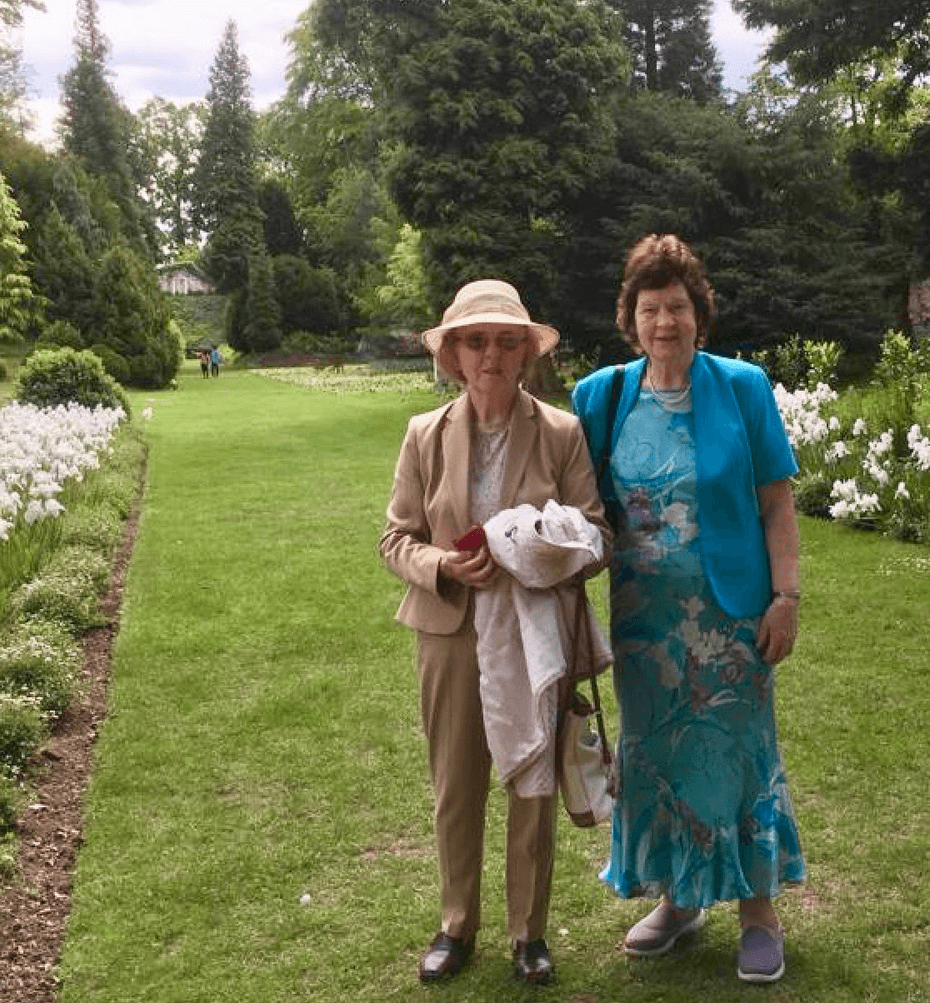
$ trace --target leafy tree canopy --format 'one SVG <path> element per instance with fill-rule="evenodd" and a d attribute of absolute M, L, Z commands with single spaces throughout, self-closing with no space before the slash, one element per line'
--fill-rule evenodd
<path fill-rule="evenodd" d="M 908 87 L 930 72 L 930 8 L 924 0 L 732 0 L 733 8 L 742 15 L 747 26 L 753 29 L 776 28 L 776 34 L 766 53 L 768 59 L 774 62 L 787 62 L 800 82 L 807 83 L 829 79 L 842 68 L 871 59 L 876 53 L 895 54 L 901 81 Z"/>
<path fill-rule="evenodd" d="M 537 309 L 555 288 L 566 213 L 587 187 L 614 134 L 614 101 L 629 73 L 622 47 L 620 18 L 599 1 L 581 5 L 569 0 L 541 4 L 533 0 L 460 0 L 456 3 L 322 0 L 312 7 L 320 38 L 366 81 L 384 119 L 392 190 L 403 215 L 421 231 L 432 303 L 445 302 L 458 284 L 477 275 L 498 274 L 513 280 Z"/>

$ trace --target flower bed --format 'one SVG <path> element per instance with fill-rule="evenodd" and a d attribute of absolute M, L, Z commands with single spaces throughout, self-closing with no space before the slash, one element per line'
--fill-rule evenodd
<path fill-rule="evenodd" d="M 830 518 L 860 528 L 876 530 L 910 542 L 930 542 L 930 433 L 916 419 L 925 381 L 923 352 L 913 352 L 898 334 L 887 338 L 872 391 L 866 396 L 853 392 L 841 396 L 822 381 L 811 389 L 787 390 L 779 383 L 774 392 L 800 467 L 797 492 L 798 506 L 806 514 Z"/>
<path fill-rule="evenodd" d="M 48 409 L 16 403 L 0 408 L 0 872 L 8 868 L 11 858 L 9 836 L 4 837 L 23 795 L 24 766 L 74 696 L 83 633 L 99 621 L 98 600 L 108 583 L 112 558 L 137 488 L 143 446 L 138 435 L 120 434 L 126 415 L 122 409 L 88 408 L 73 404 Z"/>
<path fill-rule="evenodd" d="M 0 409 L 0 540 L 8 541 L 19 520 L 28 525 L 60 515 L 64 508 L 58 500 L 68 480 L 81 481 L 85 470 L 98 468 L 101 454 L 107 449 L 114 430 L 126 416 L 122 409 L 97 408 L 92 410 L 75 404 L 48 409 L 14 403 Z"/>

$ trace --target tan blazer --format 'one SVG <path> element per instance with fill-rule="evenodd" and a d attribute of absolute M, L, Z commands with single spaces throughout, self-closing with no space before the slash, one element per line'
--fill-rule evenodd
<path fill-rule="evenodd" d="M 400 451 L 380 552 L 388 568 L 409 584 L 396 618 L 411 628 L 433 634 L 453 634 L 462 626 L 468 606 L 469 589 L 454 582 L 439 582 L 439 559 L 471 525 L 469 506 L 470 409 L 465 394 L 446 406 L 412 418 Z M 513 414 L 501 502 L 502 510 L 526 503 L 541 509 L 549 499 L 576 507 L 603 532 L 605 543 L 605 566 L 609 561 L 611 537 L 595 482 L 595 477 L 580 421 L 573 415 L 539 401 L 521 390 Z"/>

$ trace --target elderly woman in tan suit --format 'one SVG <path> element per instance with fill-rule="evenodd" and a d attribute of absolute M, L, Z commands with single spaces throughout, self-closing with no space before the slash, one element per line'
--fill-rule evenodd
<path fill-rule="evenodd" d="M 388 568 L 409 584 L 397 618 L 416 631 L 422 714 L 435 793 L 435 816 L 441 883 L 441 929 L 419 963 L 420 980 L 432 981 L 456 975 L 472 956 L 479 918 L 485 808 L 490 784 L 491 760 L 482 717 L 473 595 L 500 574 L 486 542 L 464 551 L 455 546 L 467 532 L 503 510 L 526 503 L 541 509 L 550 500 L 577 508 L 601 533 L 609 556 L 609 535 L 581 425 L 575 416 L 534 399 L 520 385 L 532 363 L 557 345 L 558 332 L 531 320 L 515 288 L 500 280 L 479 280 L 461 288 L 439 326 L 424 333 L 423 341 L 445 371 L 465 387 L 454 402 L 411 419 L 399 456 L 381 552 Z M 509 783 L 505 889 L 515 977 L 529 982 L 546 983 L 554 971 L 545 936 L 553 863 L 557 796 L 521 798 Z"/>

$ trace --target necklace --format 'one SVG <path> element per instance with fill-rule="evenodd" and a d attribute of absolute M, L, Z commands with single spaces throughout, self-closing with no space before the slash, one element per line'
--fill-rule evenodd
<path fill-rule="evenodd" d="M 690 379 L 684 387 L 671 389 L 659 389 L 655 387 L 651 374 L 651 369 L 647 367 L 646 378 L 649 388 L 662 408 L 666 410 L 676 410 L 685 405 L 689 398 L 691 390 Z"/>

